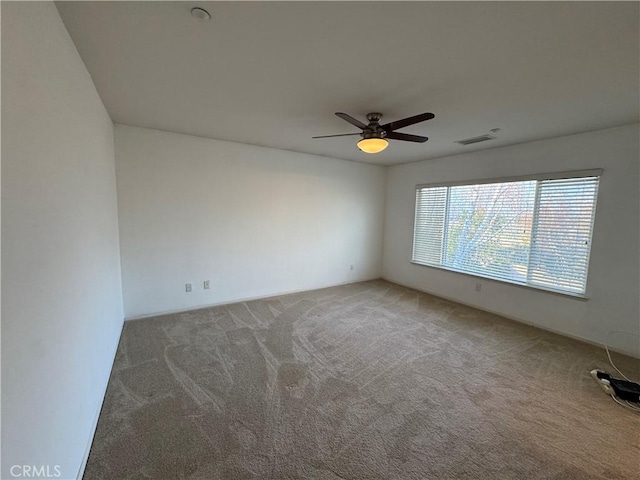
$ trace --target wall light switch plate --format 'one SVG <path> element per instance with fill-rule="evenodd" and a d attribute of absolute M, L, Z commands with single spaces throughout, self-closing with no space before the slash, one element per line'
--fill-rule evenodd
<path fill-rule="evenodd" d="M 205 280 L 203 283 L 203 288 L 206 289 L 210 289 L 210 282 L 209 280 Z"/>
<path fill-rule="evenodd" d="M 185 292 L 190 293 L 188 292 L 192 292 L 192 284 L 190 283 L 186 283 L 185 286 Z"/>

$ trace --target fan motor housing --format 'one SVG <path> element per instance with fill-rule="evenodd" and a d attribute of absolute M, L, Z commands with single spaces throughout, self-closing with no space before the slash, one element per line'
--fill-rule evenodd
<path fill-rule="evenodd" d="M 376 138 L 384 138 L 386 135 L 386 130 L 382 129 L 379 123 L 383 116 L 380 112 L 371 112 L 366 115 L 366 117 L 369 122 L 367 129 L 363 130 L 362 137 L 363 139 Z"/>
<path fill-rule="evenodd" d="M 370 130 L 368 129 L 363 131 L 361 135 L 363 139 L 378 138 L 383 138 L 386 136 L 386 132 L 378 127 L 376 130 Z"/>

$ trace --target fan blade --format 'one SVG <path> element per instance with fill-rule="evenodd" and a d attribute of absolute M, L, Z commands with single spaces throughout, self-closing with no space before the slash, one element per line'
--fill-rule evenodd
<path fill-rule="evenodd" d="M 389 132 L 384 138 L 390 139 L 406 141 L 419 143 L 423 143 L 427 141 L 428 137 L 419 136 L 415 135 L 407 134 L 396 132 Z"/>
<path fill-rule="evenodd" d="M 340 112 L 336 112 L 335 115 L 353 125 L 363 130 L 367 129 L 367 125 L 366 125 L 358 120 L 345 113 Z"/>
<path fill-rule="evenodd" d="M 391 122 L 381 126 L 385 131 L 389 132 L 412 125 L 418 123 L 428 120 L 432 119 L 436 116 L 431 113 L 424 113 L 422 114 Z"/>
<path fill-rule="evenodd" d="M 314 139 L 320 138 L 339 137 L 346 136 L 361 135 L 361 133 L 350 133 L 348 134 L 339 134 L 333 135 L 317 136 L 311 137 Z"/>

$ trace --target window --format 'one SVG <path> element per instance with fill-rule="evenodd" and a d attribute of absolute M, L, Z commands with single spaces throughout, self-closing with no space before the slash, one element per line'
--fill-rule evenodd
<path fill-rule="evenodd" d="M 583 296 L 586 288 L 587 273 L 600 170 L 567 174 L 554 174 L 469 184 L 454 184 L 417 187 L 412 262 L 548 290 Z"/>

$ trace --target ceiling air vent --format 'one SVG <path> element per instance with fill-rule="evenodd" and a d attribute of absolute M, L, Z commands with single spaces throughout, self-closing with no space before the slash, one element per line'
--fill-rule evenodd
<path fill-rule="evenodd" d="M 487 134 L 479 136 L 465 139 L 457 141 L 454 142 L 463 145 L 468 145 L 495 139 L 496 137 Z"/>

